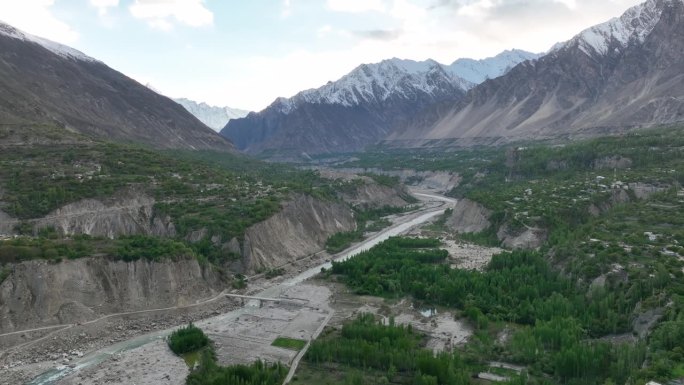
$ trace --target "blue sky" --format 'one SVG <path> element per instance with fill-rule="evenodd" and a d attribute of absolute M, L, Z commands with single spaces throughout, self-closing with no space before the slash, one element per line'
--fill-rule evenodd
<path fill-rule="evenodd" d="M 431 58 L 447 64 L 461 57 L 481 58 L 494 55 L 505 49 L 516 48 L 537 52 L 545 51 L 556 42 L 566 40 L 585 28 L 619 15 L 640 0 L 199 0 L 0 0 L 0 19 L 25 31 L 72 46 L 143 83 L 148 83 L 167 96 L 188 98 L 213 104 L 255 110 L 264 108 L 279 96 L 291 96 L 301 90 L 320 86 L 328 81 L 337 79 L 358 65 L 393 57 L 421 60 Z"/>

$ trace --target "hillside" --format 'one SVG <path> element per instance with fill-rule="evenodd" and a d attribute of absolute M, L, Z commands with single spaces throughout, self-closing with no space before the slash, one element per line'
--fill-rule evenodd
<path fill-rule="evenodd" d="M 465 97 L 453 105 L 441 104 L 414 118 L 403 129 L 388 137 L 386 143 L 391 145 L 412 146 L 438 143 L 464 145 L 501 143 L 516 140 L 588 136 L 684 120 L 684 52 L 684 3 L 680 0 L 651 0 L 630 9 L 620 17 L 585 30 L 567 42 L 558 44 L 547 54 L 537 60 L 522 63 L 503 76 L 485 82 L 469 91 Z"/>
<path fill-rule="evenodd" d="M 103 63 L 69 47 L 24 33 L 6 24 L 0 24 L 0 124 L 11 125 L 42 124 L 59 127 L 95 138 L 128 143 L 137 143 L 159 148 L 208 149 L 223 151 L 233 151 L 233 146 L 229 141 L 219 136 L 175 102 L 154 92 Z"/>

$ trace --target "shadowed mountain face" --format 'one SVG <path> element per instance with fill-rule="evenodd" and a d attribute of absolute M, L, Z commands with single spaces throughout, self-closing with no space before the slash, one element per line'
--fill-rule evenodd
<path fill-rule="evenodd" d="M 397 59 L 391 59 L 375 64 L 363 64 L 335 82 L 331 82 L 317 89 L 303 91 L 289 99 L 280 98 L 263 111 L 249 114 L 246 118 L 231 120 L 220 133 L 231 139 L 239 149 L 252 153 L 264 153 L 274 156 L 358 151 L 386 137 L 397 127 L 404 125 L 406 120 L 420 113 L 427 107 L 442 103 L 454 103 L 462 97 L 467 89 L 486 78 L 499 76 L 521 61 L 537 57 L 531 53 L 517 50 L 504 52 L 496 57 L 479 60 L 462 59 L 448 66 L 429 60 L 422 62 Z"/>
<path fill-rule="evenodd" d="M 0 23 L 0 124 L 44 124 L 55 125 L 96 138 L 124 142 L 140 143 L 159 148 L 208 149 L 223 151 L 233 151 L 233 146 L 228 140 L 218 135 L 178 104 L 160 95 L 100 62 L 68 47 L 23 33 L 5 24 Z"/>
<path fill-rule="evenodd" d="M 547 55 L 537 60 L 522 63 L 503 76 L 483 83 L 469 91 L 466 96 L 454 104 L 437 105 L 411 120 L 406 126 L 385 141 L 388 145 L 411 146 L 433 144 L 450 145 L 489 144 L 514 140 L 588 136 L 620 131 L 634 127 L 684 121 L 684 2 L 680 0 L 650 0 L 629 10 L 623 16 L 584 31 L 567 42 L 556 45 Z"/>
<path fill-rule="evenodd" d="M 340 80 L 315 90 L 305 91 L 290 99 L 280 98 L 260 113 L 250 113 L 247 117 L 229 121 L 221 134 L 232 140 L 238 148 L 251 153 L 271 152 L 290 155 L 358 151 L 386 136 L 391 128 L 410 115 L 417 113 L 430 104 L 446 100 L 455 101 L 464 94 L 463 86 L 464 80 L 456 79 L 437 63 L 428 66 L 418 74 L 411 73 L 404 68 L 388 61 L 381 67 L 362 65 Z"/>

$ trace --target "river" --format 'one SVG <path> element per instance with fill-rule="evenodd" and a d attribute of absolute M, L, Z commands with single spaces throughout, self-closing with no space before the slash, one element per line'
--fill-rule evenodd
<path fill-rule="evenodd" d="M 421 224 L 443 213 L 449 206 L 455 204 L 456 200 L 439 195 L 415 191 L 411 194 L 424 201 L 438 201 L 442 204 L 438 207 L 427 208 L 400 218 L 391 226 L 334 257 L 336 261 L 343 261 L 371 248 L 393 236 L 400 235 Z M 61 366 L 48 370 L 27 383 L 27 385 L 55 385 L 59 380 L 72 373 L 93 365 L 97 365 L 113 355 L 118 354 L 134 349 L 161 338 L 165 337 L 178 327 L 163 330 L 147 334 L 114 344 L 91 353 L 72 363 L 73 367 Z M 259 292 L 254 296 L 276 298 L 281 293 L 289 288 L 315 276 L 324 268 L 329 269 L 332 265 L 329 261 L 306 270 L 283 282 L 269 287 Z M 215 318 L 224 320 L 237 318 L 242 313 L 244 308 L 240 308 L 218 316 Z"/>

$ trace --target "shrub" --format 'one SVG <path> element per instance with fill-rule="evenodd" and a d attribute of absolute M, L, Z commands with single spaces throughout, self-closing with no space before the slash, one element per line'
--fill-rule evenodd
<path fill-rule="evenodd" d="M 209 339 L 202 331 L 191 323 L 189 325 L 173 332 L 168 339 L 168 345 L 173 352 L 178 355 L 198 350 L 209 345 Z"/>

